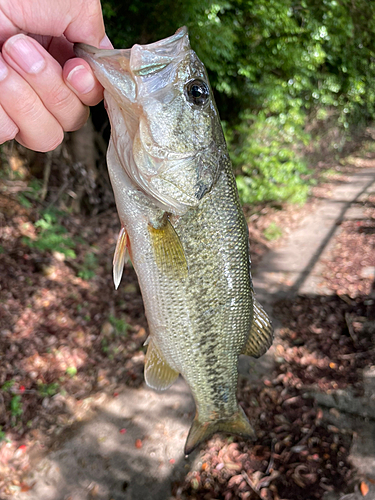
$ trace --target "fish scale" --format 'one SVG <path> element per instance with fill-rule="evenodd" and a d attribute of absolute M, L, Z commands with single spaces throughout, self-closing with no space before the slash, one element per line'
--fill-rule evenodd
<path fill-rule="evenodd" d="M 248 255 L 248 245 L 246 223 L 238 201 L 231 166 L 224 162 L 222 173 L 216 185 L 199 208 L 200 217 L 196 217 L 194 211 L 181 218 L 176 230 L 192 264 L 189 268 L 189 278 L 186 292 L 192 313 L 189 344 L 197 344 L 201 347 L 199 356 L 185 361 L 181 371 L 192 389 L 201 419 L 205 419 L 217 408 L 222 415 L 231 415 L 238 408 L 235 397 L 237 382 L 237 359 L 244 345 L 252 320 L 252 305 L 251 282 Z M 200 242 L 201 227 L 205 227 L 205 238 Z M 204 313 L 211 309 L 210 320 Z M 223 398 L 223 394 L 229 395 L 226 402 Z M 226 273 L 222 271 L 225 266 L 229 266 Z M 218 386 L 226 389 L 217 391 Z M 215 278 L 215 286 L 211 285 Z M 198 381 L 196 373 L 200 374 Z"/>
<path fill-rule="evenodd" d="M 122 226 L 114 257 L 114 276 L 116 288 L 120 282 L 125 254 L 128 250 L 139 281 L 150 331 L 145 364 L 145 379 L 148 385 L 159 390 L 167 389 L 181 373 L 191 389 L 196 405 L 196 414 L 185 445 L 185 452 L 189 453 L 202 442 L 218 431 L 233 433 L 246 438 L 254 438 L 254 431 L 236 399 L 238 357 L 241 353 L 257 357 L 263 354 L 271 344 L 273 333 L 269 318 L 254 298 L 251 276 L 247 225 L 240 205 L 235 181 L 217 111 L 204 67 L 190 47 L 186 28 L 181 28 L 173 36 L 150 45 L 110 51 L 79 44 L 75 48 L 77 54 L 88 62 L 105 89 L 104 93 L 111 125 L 111 138 L 107 156 L 108 168 Z"/>

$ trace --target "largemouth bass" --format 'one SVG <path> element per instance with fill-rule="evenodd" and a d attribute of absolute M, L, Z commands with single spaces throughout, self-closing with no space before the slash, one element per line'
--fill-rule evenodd
<path fill-rule="evenodd" d="M 245 438 L 254 438 L 254 431 L 236 399 L 238 356 L 242 354 L 259 357 L 271 346 L 273 333 L 268 316 L 254 298 L 250 269 L 248 229 L 240 204 L 230 161 L 217 110 L 204 66 L 190 47 L 186 28 L 181 28 L 173 36 L 149 45 L 134 45 L 131 49 L 103 50 L 81 44 L 75 45 L 76 54 L 87 61 L 104 88 L 105 101 L 111 124 L 111 137 L 107 155 L 108 168 L 122 225 L 114 256 L 114 286 L 119 285 L 125 260 L 128 252 L 138 277 L 150 331 L 144 371 L 146 383 L 157 391 L 167 389 L 181 374 L 189 385 L 196 403 L 196 414 L 185 445 L 186 455 L 217 431 L 236 434 Z"/>

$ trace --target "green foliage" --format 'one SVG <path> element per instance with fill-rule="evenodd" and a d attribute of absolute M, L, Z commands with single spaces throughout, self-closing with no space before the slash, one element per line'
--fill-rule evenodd
<path fill-rule="evenodd" d="M 69 366 L 71 367 L 67 367 L 66 372 L 66 374 L 70 376 L 70 377 L 74 377 L 77 373 L 77 368 L 74 366 Z"/>
<path fill-rule="evenodd" d="M 11 399 L 10 406 L 11 415 L 16 419 L 21 416 L 22 416 L 23 412 L 22 404 L 21 395 L 13 395 Z"/>
<path fill-rule="evenodd" d="M 108 354 L 109 352 L 109 344 L 108 339 L 104 338 L 101 341 L 101 347 L 102 351 L 104 354 Z"/>
<path fill-rule="evenodd" d="M 85 280 L 89 280 L 95 276 L 95 271 L 98 265 L 98 260 L 96 255 L 92 252 L 87 252 L 85 256 L 83 264 L 80 267 L 80 269 L 78 273 L 78 276 Z"/>
<path fill-rule="evenodd" d="M 281 237 L 282 235 L 282 231 L 280 227 L 275 223 L 271 222 L 267 228 L 263 231 L 264 236 L 268 241 L 272 241 L 277 239 Z"/>
<path fill-rule="evenodd" d="M 134 0 L 130 2 L 107 0 L 102 4 L 108 32 L 116 47 L 128 47 L 136 43 L 149 43 L 170 35 L 181 25 L 188 26 L 192 46 L 206 66 L 222 117 L 225 121 L 241 196 L 244 201 L 282 200 L 303 201 L 308 191 L 305 166 L 301 156 L 302 146 L 312 139 L 305 132 L 311 117 L 315 116 L 321 130 L 334 109 L 337 123 L 345 134 L 351 127 L 375 119 L 375 2 L 341 0 L 193 0 L 186 2 L 179 0 Z"/>
<path fill-rule="evenodd" d="M 75 242 L 68 236 L 66 228 L 59 223 L 59 219 L 62 215 L 61 213 L 55 210 L 45 210 L 43 213 L 41 218 L 34 224 L 38 231 L 37 239 L 35 240 L 28 237 L 24 237 L 22 242 L 31 248 L 35 248 L 41 251 L 56 251 L 61 253 L 68 257 L 73 258 L 77 257 L 74 251 L 75 246 Z"/>
<path fill-rule="evenodd" d="M 56 382 L 49 384 L 38 383 L 38 392 L 41 397 L 51 397 L 58 393 L 59 391 L 59 384 Z"/>
<path fill-rule="evenodd" d="M 123 338 L 127 336 L 128 331 L 131 326 L 122 318 L 118 318 L 111 313 L 108 318 L 108 322 L 103 327 L 102 331 L 101 348 L 103 353 L 107 355 L 109 359 L 113 359 L 117 355 L 123 350 Z"/>
<path fill-rule="evenodd" d="M 113 315 L 111 314 L 108 319 L 109 319 L 110 324 L 113 326 L 115 334 L 121 336 L 126 336 L 128 331 L 131 326 L 123 319 L 121 318 L 117 318 Z"/>
<path fill-rule="evenodd" d="M 33 178 L 28 182 L 27 190 L 19 193 L 17 198 L 20 204 L 27 209 L 31 208 L 33 205 L 32 201 L 38 200 L 40 192 L 42 188 L 42 183 L 39 179 Z"/>
<path fill-rule="evenodd" d="M 1 390 L 3 392 L 8 392 L 11 394 L 10 405 L 10 413 L 12 417 L 12 425 L 15 425 L 18 418 L 22 416 L 23 412 L 22 399 L 21 395 L 12 393 L 13 386 L 15 385 L 15 381 L 12 379 L 7 381 L 2 385 Z M 3 434 L 0 427 L 0 441 L 4 438 Z"/>
<path fill-rule="evenodd" d="M 32 207 L 32 202 L 22 193 L 21 192 L 18 196 L 18 200 L 21 205 L 25 208 L 28 209 Z"/>
<path fill-rule="evenodd" d="M 297 203 L 305 202 L 309 188 L 306 180 L 307 168 L 300 156 L 292 149 L 294 140 L 296 140 L 296 123 L 281 128 L 280 120 L 285 125 L 286 115 L 268 116 L 261 112 L 256 116 L 248 115 L 234 128 L 234 132 L 237 136 L 237 144 L 233 146 L 233 135 L 227 139 L 234 153 L 233 163 L 238 174 L 236 178 L 241 200 L 246 203 L 255 203 L 276 200 L 282 201 L 286 200 Z M 304 133 L 300 129 L 299 134 L 300 140 L 304 139 Z M 293 117 L 288 117 L 292 121 Z"/>
<path fill-rule="evenodd" d="M 15 383 L 13 379 L 7 381 L 2 385 L 1 390 L 4 391 L 10 391 Z"/>
<path fill-rule="evenodd" d="M 4 428 L 1 426 L 0 427 L 0 443 L 6 439 L 6 435 L 5 431 L 1 430 Z"/>

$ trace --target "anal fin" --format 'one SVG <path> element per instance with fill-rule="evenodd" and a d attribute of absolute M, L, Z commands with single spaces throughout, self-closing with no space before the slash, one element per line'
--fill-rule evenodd
<path fill-rule="evenodd" d="M 117 289 L 120 283 L 122 276 L 125 263 L 129 258 L 128 248 L 129 242 L 127 234 L 125 229 L 122 225 L 117 241 L 113 261 L 113 276 L 115 288 Z"/>
<path fill-rule="evenodd" d="M 148 345 L 145 362 L 144 374 L 147 385 L 152 388 L 158 390 L 165 390 L 172 385 L 178 377 L 180 373 L 171 368 L 152 339 L 148 342 Z"/>
<path fill-rule="evenodd" d="M 241 354 L 251 356 L 257 358 L 263 355 L 269 348 L 272 344 L 273 340 L 273 328 L 269 317 L 257 300 L 253 297 L 253 318 L 251 328 L 246 342 Z"/>
<path fill-rule="evenodd" d="M 238 406 L 238 411 L 228 418 L 202 422 L 199 419 L 199 414 L 196 414 L 193 423 L 191 427 L 186 441 L 184 450 L 186 455 L 190 454 L 197 446 L 210 438 L 215 432 L 220 432 L 237 435 L 247 439 L 255 440 L 255 432 L 248 420 L 242 408 Z"/>
<path fill-rule="evenodd" d="M 175 279 L 186 278 L 188 274 L 188 267 L 184 251 L 180 240 L 170 221 L 167 218 L 161 228 L 154 228 L 151 224 L 148 226 L 151 237 L 155 260 L 159 269 L 165 274 Z"/>

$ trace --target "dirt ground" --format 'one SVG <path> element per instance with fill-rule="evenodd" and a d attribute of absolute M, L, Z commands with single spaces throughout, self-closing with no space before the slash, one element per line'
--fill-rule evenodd
<path fill-rule="evenodd" d="M 34 187 L 27 180 L 8 173 L 0 181 L 0 498 L 30 498 L 37 486 L 32 474 L 40 460 L 61 445 L 80 422 L 89 422 L 103 405 L 120 398 L 126 387 L 141 391 L 147 325 L 136 277 L 131 265 L 126 266 L 120 289 L 115 291 L 112 283 L 111 262 L 119 227 L 117 215 L 111 210 L 90 218 L 65 213 L 40 204 Z M 375 483 L 373 475 L 359 470 L 350 459 L 355 431 L 352 424 L 341 427 L 331 422 L 347 411 L 340 402 L 323 404 L 315 394 L 334 394 L 337 390 L 348 391 L 366 406 L 362 371 L 375 363 L 374 251 L 375 191 L 367 190 L 351 202 L 351 217 L 336 220 L 337 230 L 330 236 L 330 252 L 319 257 L 318 293 L 309 295 L 294 289 L 296 296 L 271 294 L 275 302 L 272 307 L 279 333 L 272 352 L 274 362 L 263 377 L 240 376 L 238 399 L 255 426 L 258 440 L 253 444 L 236 438 L 216 436 L 190 461 L 181 464 L 180 473 L 172 474 L 176 459 L 168 452 L 160 473 L 169 479 L 159 491 L 176 499 L 280 499 L 323 498 L 324 494 L 357 494 L 369 499 Z M 375 167 L 374 153 L 368 148 L 334 166 L 305 206 L 266 206 L 247 209 L 255 275 L 267 255 L 286 245 L 306 218 L 327 200 L 337 187 L 349 182 L 351 174 Z M 127 426 L 117 421 L 115 442 L 122 436 L 125 455 L 134 456 L 134 451 L 149 450 L 150 432 L 131 433 Z M 85 486 L 89 498 L 140 498 L 129 493 L 126 473 L 121 483 L 123 493 L 100 492 L 93 483 Z M 193 409 L 189 405 L 180 413 L 187 422 L 192 418 Z M 292 273 L 283 275 L 285 288 L 294 286 Z M 51 500 L 74 498 L 71 494 L 52 494 Z M 147 476 L 147 465 L 136 469 L 136 473 Z M 361 417 L 372 420 L 375 414 Z"/>

